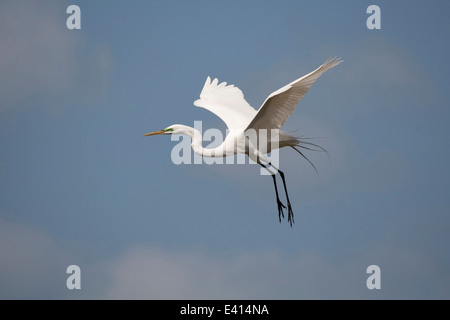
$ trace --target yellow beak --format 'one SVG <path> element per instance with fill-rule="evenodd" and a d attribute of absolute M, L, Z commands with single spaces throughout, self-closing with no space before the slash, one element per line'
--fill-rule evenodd
<path fill-rule="evenodd" d="M 164 134 L 165 132 L 164 130 L 160 130 L 158 131 L 157 131 L 145 134 L 142 136 L 148 136 L 157 135 Z"/>

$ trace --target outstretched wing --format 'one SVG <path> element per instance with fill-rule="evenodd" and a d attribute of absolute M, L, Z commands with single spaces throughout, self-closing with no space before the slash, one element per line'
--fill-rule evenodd
<path fill-rule="evenodd" d="M 307 92 L 312 85 L 320 76 L 324 72 L 344 61 L 337 57 L 326 60 L 322 65 L 312 72 L 292 82 L 269 95 L 259 110 L 254 118 L 248 126 L 247 129 L 252 128 L 256 130 L 263 129 L 280 129 L 281 127 L 292 113 L 301 99 Z"/>
<path fill-rule="evenodd" d="M 194 105 L 208 110 L 215 114 L 225 122 L 231 132 L 238 130 L 244 130 L 258 112 L 247 103 L 241 90 L 233 85 L 228 85 L 225 81 L 219 84 L 217 77 L 213 81 L 208 77 L 200 94 L 200 98 L 194 102 Z"/>

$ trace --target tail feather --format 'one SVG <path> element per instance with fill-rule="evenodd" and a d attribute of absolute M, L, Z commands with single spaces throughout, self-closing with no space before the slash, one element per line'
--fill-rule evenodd
<path fill-rule="evenodd" d="M 309 162 L 316 172 L 318 175 L 318 171 L 314 164 L 299 150 L 294 146 L 290 146 L 295 150 L 305 159 Z"/>
<path fill-rule="evenodd" d="M 279 148 L 287 147 L 291 147 L 301 155 L 304 159 L 308 161 L 317 173 L 319 172 L 316 167 L 300 149 L 311 151 L 316 151 L 325 152 L 329 158 L 328 150 L 314 143 L 305 140 L 311 139 L 312 138 L 298 137 L 292 135 L 292 134 L 285 132 L 280 133 Z"/>
<path fill-rule="evenodd" d="M 305 155 L 302 151 L 297 148 L 301 148 L 310 151 L 318 151 L 325 152 L 329 158 L 329 156 L 328 151 L 324 148 L 314 143 L 305 141 L 303 141 L 307 138 L 298 138 L 296 144 L 294 145 L 290 145 L 293 149 L 299 153 L 303 158 L 309 162 L 316 172 L 317 173 L 319 172 L 318 171 L 316 167 Z"/>

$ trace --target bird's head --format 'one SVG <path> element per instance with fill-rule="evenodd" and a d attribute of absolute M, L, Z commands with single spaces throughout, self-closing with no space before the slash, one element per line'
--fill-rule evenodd
<path fill-rule="evenodd" d="M 186 133 L 186 129 L 187 127 L 183 125 L 180 125 L 174 124 L 162 130 L 157 131 L 145 134 L 143 136 L 161 135 L 180 134 L 184 134 Z"/>

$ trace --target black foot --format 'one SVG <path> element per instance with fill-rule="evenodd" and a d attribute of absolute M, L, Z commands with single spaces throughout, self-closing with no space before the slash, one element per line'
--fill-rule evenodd
<path fill-rule="evenodd" d="M 277 199 L 278 211 L 279 217 L 279 221 L 281 224 L 281 216 L 284 220 L 285 216 L 284 218 L 283 208 L 287 208 L 286 207 L 281 201 Z"/>
<path fill-rule="evenodd" d="M 288 203 L 288 222 L 289 222 L 291 227 L 293 226 L 294 220 L 294 214 L 290 203 Z"/>

